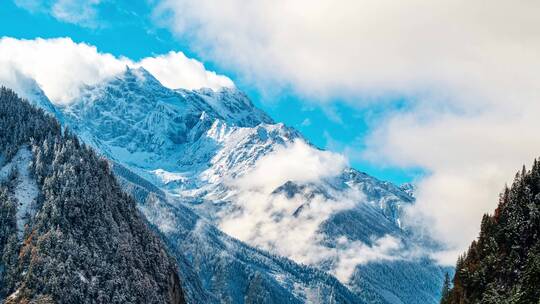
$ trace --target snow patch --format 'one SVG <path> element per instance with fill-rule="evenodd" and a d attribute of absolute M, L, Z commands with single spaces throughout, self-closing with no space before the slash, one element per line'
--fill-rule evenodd
<path fill-rule="evenodd" d="M 6 180 L 9 175 L 10 172 L 12 171 L 13 165 L 11 162 L 6 164 L 4 164 L 4 159 L 1 155 L 0 158 L 0 164 L 3 164 L 3 166 L 0 170 L 0 181 L 2 181 Z"/>
<path fill-rule="evenodd" d="M 17 299 L 17 298 L 20 293 L 20 288 L 18 289 L 13 293 L 6 298 L 6 300 L 13 300 Z"/>
<path fill-rule="evenodd" d="M 32 161 L 32 154 L 28 147 L 22 147 L 17 153 L 12 160 L 12 161 L 4 165 L 0 171 L 0 180 L 5 180 L 11 171 L 15 169 L 18 173 L 14 194 L 17 201 L 17 209 L 16 216 L 18 235 L 20 239 L 23 237 L 24 229 L 27 222 L 30 217 L 34 216 L 35 212 L 35 205 L 39 192 L 38 186 L 35 180 L 31 175 L 29 168 Z"/>
<path fill-rule="evenodd" d="M 163 184 L 167 184 L 177 182 L 183 183 L 187 181 L 187 178 L 181 173 L 169 172 L 162 169 L 158 169 L 151 171 L 155 176 L 159 178 L 159 179 Z"/>
<path fill-rule="evenodd" d="M 86 284 L 90 283 L 89 282 L 88 280 L 80 270 L 78 273 L 77 271 L 78 276 L 81 281 L 82 282 Z"/>

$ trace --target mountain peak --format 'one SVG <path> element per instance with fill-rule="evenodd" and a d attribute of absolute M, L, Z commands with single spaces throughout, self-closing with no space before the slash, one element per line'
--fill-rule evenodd
<path fill-rule="evenodd" d="M 126 65 L 126 68 L 124 72 L 115 78 L 121 79 L 125 81 L 138 82 L 138 83 L 148 85 L 148 84 L 153 85 L 163 86 L 159 80 L 155 77 L 147 70 L 143 67 L 137 67 L 133 68 Z"/>
<path fill-rule="evenodd" d="M 172 119 L 178 121 L 181 117 L 186 115 L 200 117 L 201 113 L 205 111 L 209 118 L 223 120 L 227 125 L 243 127 L 252 127 L 262 124 L 274 124 L 273 120 L 253 104 L 247 95 L 235 88 L 223 88 L 216 90 L 205 88 L 196 90 L 178 89 L 171 89 L 164 86 L 148 71 L 142 67 L 131 67 L 127 66 L 124 72 L 93 86 L 84 87 L 79 97 L 79 102 L 75 102 L 73 109 L 81 106 L 76 104 L 86 104 L 85 107 L 95 105 L 95 101 L 108 103 L 113 108 L 123 107 L 122 112 L 133 111 L 134 106 L 142 109 L 141 115 L 146 116 L 157 111 L 164 115 L 169 115 L 173 112 L 177 112 Z"/>

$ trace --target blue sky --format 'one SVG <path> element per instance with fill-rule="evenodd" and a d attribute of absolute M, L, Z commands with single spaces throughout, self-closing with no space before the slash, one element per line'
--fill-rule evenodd
<path fill-rule="evenodd" d="M 375 165 L 362 159 L 360 155 L 363 148 L 363 139 L 370 130 L 370 126 L 378 121 L 388 110 L 387 106 L 358 107 L 352 106 L 346 96 L 325 101 L 326 103 L 310 102 L 310 98 L 298 93 L 294 89 L 281 88 L 273 92 L 266 89 L 263 93 L 259 87 L 239 76 L 234 68 L 224 68 L 219 63 L 208 59 L 190 44 L 190 39 L 179 37 L 164 27 L 156 25 L 156 21 L 151 15 L 152 9 L 151 2 L 139 1 L 119 1 L 115 3 L 105 1 L 100 4 L 92 24 L 85 24 L 62 21 L 48 13 L 45 8 L 24 9 L 9 1 L 0 8 L 0 36 L 29 39 L 40 38 L 69 37 L 76 42 L 83 42 L 96 46 L 100 52 L 110 53 L 117 56 L 124 56 L 136 60 L 149 56 L 167 53 L 172 50 L 184 52 L 188 57 L 194 58 L 204 63 L 207 69 L 229 76 L 239 88 L 248 94 L 258 106 L 271 115 L 276 121 L 283 122 L 298 129 L 313 143 L 322 148 L 345 153 L 354 167 L 381 179 L 391 181 L 399 184 L 412 181 L 423 172 L 418 169 L 403 169 L 395 167 Z M 396 102 L 394 106 L 400 106 L 401 102 Z"/>

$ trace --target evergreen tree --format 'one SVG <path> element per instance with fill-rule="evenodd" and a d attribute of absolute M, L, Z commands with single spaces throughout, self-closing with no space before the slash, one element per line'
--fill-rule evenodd
<path fill-rule="evenodd" d="M 444 281 L 441 294 L 442 295 L 440 304 L 449 304 L 450 302 L 450 290 L 451 288 L 450 277 L 447 271 L 445 274 Z"/>

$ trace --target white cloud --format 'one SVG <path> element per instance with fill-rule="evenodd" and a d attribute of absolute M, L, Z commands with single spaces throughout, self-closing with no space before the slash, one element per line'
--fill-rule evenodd
<path fill-rule="evenodd" d="M 202 63 L 194 59 L 189 58 L 180 52 L 170 52 L 166 54 L 153 57 L 148 57 L 143 59 L 137 64 L 142 66 L 158 78 L 163 85 L 172 88 L 182 88 L 195 89 L 205 87 L 216 89 L 223 87 L 234 87 L 233 82 L 227 77 L 205 69 Z"/>
<path fill-rule="evenodd" d="M 3 65 L 0 71 L 0 85 L 10 88 L 19 94 L 23 98 L 30 99 L 34 97 L 36 82 L 22 74 L 16 69 L 9 65 Z"/>
<path fill-rule="evenodd" d="M 337 255 L 338 262 L 336 264 L 334 271 L 335 276 L 343 282 L 348 282 L 353 274 L 357 265 L 365 264 L 369 262 L 382 261 L 392 261 L 402 259 L 405 257 L 402 255 L 408 253 L 403 251 L 403 246 L 400 240 L 390 235 L 386 235 L 372 242 L 374 244 L 370 246 L 358 241 L 351 242 L 343 237 L 338 240 Z"/>
<path fill-rule="evenodd" d="M 248 174 L 234 181 L 234 185 L 249 189 L 257 189 L 267 191 L 271 191 L 288 181 L 303 183 L 318 181 L 324 178 L 339 175 L 347 164 L 347 161 L 342 155 L 317 149 L 300 140 L 296 140 L 293 144 L 287 146 L 279 147 L 272 153 L 259 160 L 253 170 Z"/>
<path fill-rule="evenodd" d="M 506 88 L 512 85 L 521 87 L 532 83 L 535 69 L 528 63 L 537 63 L 540 45 L 535 30 L 540 27 L 540 21 L 536 15 L 540 4 L 532 1 L 516 3 L 495 0 L 491 2 L 488 9 L 480 2 L 463 1 L 429 1 L 414 0 L 398 3 L 388 0 L 377 1 L 287 0 L 265 0 L 246 3 L 241 0 L 226 0 L 217 5 L 212 0 L 162 0 L 155 14 L 181 36 L 187 37 L 200 52 L 222 65 L 239 71 L 256 82 L 275 81 L 291 84 L 300 91 L 312 95 L 332 96 L 353 93 L 369 96 L 423 92 L 427 90 L 446 89 L 475 90 L 480 85 L 485 89 L 497 84 Z M 507 82 L 508 75 L 512 75 L 512 84 Z"/>
<path fill-rule="evenodd" d="M 479 1 L 397 1 L 266 0 L 251 2 L 226 0 L 217 5 L 209 0 L 162 0 L 155 16 L 171 15 L 165 24 L 178 34 L 189 38 L 200 53 L 226 68 L 234 70 L 264 89 L 279 84 L 292 87 L 302 94 L 323 101 L 336 97 L 372 102 L 400 97 L 411 102 L 406 111 L 392 113 L 384 120 L 374 125 L 372 134 L 366 142 L 368 159 L 380 164 L 404 167 L 424 167 L 430 174 L 419 181 L 418 202 L 414 209 L 409 210 L 410 220 L 421 221 L 426 231 L 446 243 L 454 253 L 463 250 L 477 234 L 482 212 L 491 212 L 496 206 L 498 193 L 522 163 L 529 163 L 540 151 L 537 131 L 540 127 L 539 113 L 540 87 L 538 73 L 540 69 L 539 2 L 531 1 L 512 2 L 497 0 L 486 3 Z"/>
<path fill-rule="evenodd" d="M 25 40 L 5 37 L 0 40 L 0 68 L 5 70 L 0 79 L 0 83 L 10 86 L 15 86 L 16 79 L 13 71 L 35 80 L 41 87 L 49 98 L 56 103 L 67 103 L 77 96 L 80 88 L 83 84 L 92 85 L 125 70 L 126 65 L 135 67 L 142 66 L 148 69 L 159 80 L 165 85 L 174 88 L 196 89 L 206 87 L 215 89 L 226 86 L 233 86 L 233 82 L 228 78 L 206 70 L 201 63 L 193 59 L 188 58 L 181 52 L 173 52 L 155 57 L 144 58 L 138 63 L 124 57 L 116 57 L 110 54 L 100 52 L 93 46 L 83 43 L 76 43 L 67 38 Z"/>
<path fill-rule="evenodd" d="M 70 38 L 23 40 L 3 37 L 0 41 L 0 67 L 8 66 L 35 80 L 52 100 L 60 103 L 68 101 L 78 94 L 79 87 L 83 84 L 93 84 L 124 70 L 128 60 L 116 58 L 110 54 L 99 53 L 95 47 L 82 43 L 74 43 Z"/>

